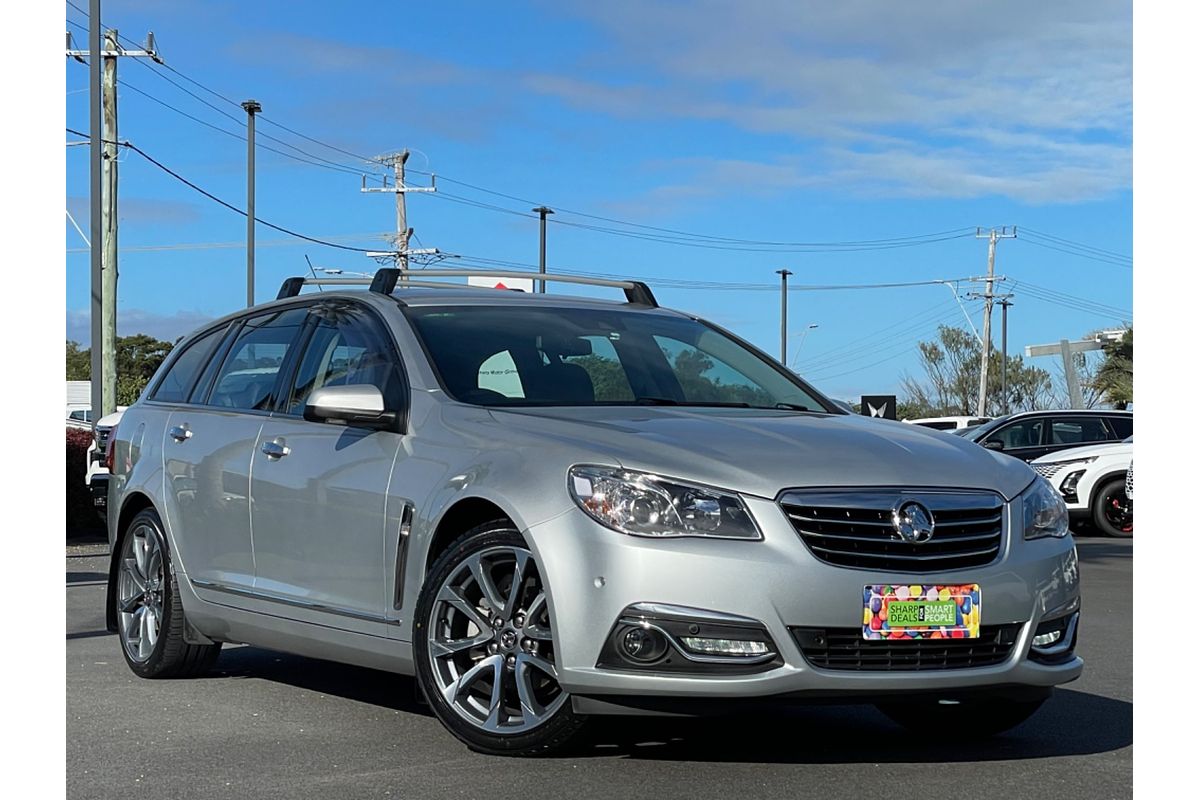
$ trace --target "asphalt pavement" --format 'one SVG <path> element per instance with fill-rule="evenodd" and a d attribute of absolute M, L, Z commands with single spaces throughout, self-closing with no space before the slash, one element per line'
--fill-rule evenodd
<path fill-rule="evenodd" d="M 225 648 L 209 678 L 152 681 L 136 678 L 125 665 L 115 636 L 105 631 L 103 606 L 108 562 L 102 544 L 66 548 L 67 789 L 70 798 L 425 798 L 568 797 L 572 800 L 642 798 L 950 797 L 989 798 L 1123 798 L 1132 796 L 1132 542 L 1083 536 L 1078 540 L 1084 600 L 1079 649 L 1087 665 L 1081 679 L 1059 690 L 1037 715 L 1008 734 L 984 743 L 961 742 L 952 734 L 925 739 L 906 733 L 869 706 L 820 706 L 781 710 L 764 716 L 715 719 L 605 719 L 585 750 L 564 757 L 533 759 L 494 758 L 469 752 L 415 701 L 411 678 L 242 646 Z"/>

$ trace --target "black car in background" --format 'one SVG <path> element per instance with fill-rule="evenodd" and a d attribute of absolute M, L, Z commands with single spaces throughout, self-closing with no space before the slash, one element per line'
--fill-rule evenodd
<path fill-rule="evenodd" d="M 1133 413 L 1128 411 L 1104 410 L 1060 410 L 1024 412 L 1000 417 L 982 425 L 964 429 L 957 433 L 988 448 L 1019 458 L 1027 462 L 1053 452 L 1086 445 L 1121 441 L 1133 434 Z"/>

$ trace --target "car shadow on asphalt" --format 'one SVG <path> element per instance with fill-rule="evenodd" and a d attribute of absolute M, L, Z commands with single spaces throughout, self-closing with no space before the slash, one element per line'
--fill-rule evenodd
<path fill-rule="evenodd" d="M 788 707 L 760 715 L 696 719 L 640 718 L 633 725 L 629 719 L 600 718 L 587 753 L 599 756 L 622 756 L 635 759 L 722 762 L 821 764 L 929 764 L 1035 759 L 1108 752 L 1132 745 L 1132 703 L 1069 689 L 1059 689 L 1034 717 L 1006 734 L 973 742 L 967 736 L 970 730 L 913 733 L 895 724 L 871 706 L 818 706 Z"/>
<path fill-rule="evenodd" d="M 871 706 L 783 706 L 760 714 L 701 718 L 663 717 L 596 717 L 585 743 L 563 755 L 568 758 L 613 757 L 654 760 L 763 763 L 859 764 L 944 763 L 1035 759 L 1114 751 L 1132 744 L 1133 703 L 1070 689 L 1059 689 L 1034 717 L 1006 734 L 977 742 L 966 739 L 967 731 L 937 731 L 915 734 L 897 726 Z M 408 713 L 431 716 L 429 708 L 417 700 L 415 680 L 402 675 L 247 647 L 225 648 L 215 666 L 210 679 L 256 678 Z"/>
<path fill-rule="evenodd" d="M 299 688 L 404 712 L 430 716 L 429 708 L 417 698 L 416 681 L 410 677 L 388 672 L 245 646 L 233 647 L 225 646 L 211 672 L 211 677 L 219 679 L 252 678 L 276 682 Z"/>

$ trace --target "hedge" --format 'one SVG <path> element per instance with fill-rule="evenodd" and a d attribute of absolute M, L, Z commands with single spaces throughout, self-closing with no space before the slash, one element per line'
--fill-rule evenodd
<path fill-rule="evenodd" d="M 66 432 L 66 527 L 68 534 L 102 530 L 103 526 L 93 506 L 89 488 L 85 482 L 87 463 L 87 451 L 92 441 L 92 433 L 87 430 L 68 428 Z"/>

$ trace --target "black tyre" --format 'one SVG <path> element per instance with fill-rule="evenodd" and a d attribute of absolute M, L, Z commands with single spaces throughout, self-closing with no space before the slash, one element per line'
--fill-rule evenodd
<path fill-rule="evenodd" d="M 1126 538 L 1133 536 L 1133 517 L 1132 502 L 1126 494 L 1126 482 L 1124 477 L 1117 477 L 1106 481 L 1094 489 L 1091 510 L 1093 525 L 1107 536 Z"/>
<path fill-rule="evenodd" d="M 190 644 L 185 641 L 186 622 L 179 596 L 174 571 L 171 567 L 170 554 L 159 516 L 153 509 L 144 509 L 132 519 L 120 543 L 120 559 L 116 573 L 117 586 L 113 596 L 118 636 L 126 662 L 133 672 L 144 678 L 189 677 L 207 672 L 219 654 L 221 644 Z"/>
<path fill-rule="evenodd" d="M 940 731 L 953 730 L 956 736 L 978 739 L 990 737 L 1010 730 L 1028 719 L 1040 708 L 1045 700 L 1019 701 L 1004 699 L 982 699 L 978 700 L 965 700 L 956 704 L 943 704 L 936 701 L 906 702 L 878 705 L 879 710 L 898 724 L 914 732 L 936 733 Z"/>
<path fill-rule="evenodd" d="M 475 527 L 451 544 L 431 567 L 418 601 L 414 621 L 414 654 L 417 680 L 434 713 L 449 730 L 472 749 L 489 754 L 521 756 L 548 754 L 565 748 L 582 730 L 587 718 L 573 712 L 570 697 L 558 684 L 557 662 L 543 577 L 525 541 L 508 520 L 497 520 Z"/>

